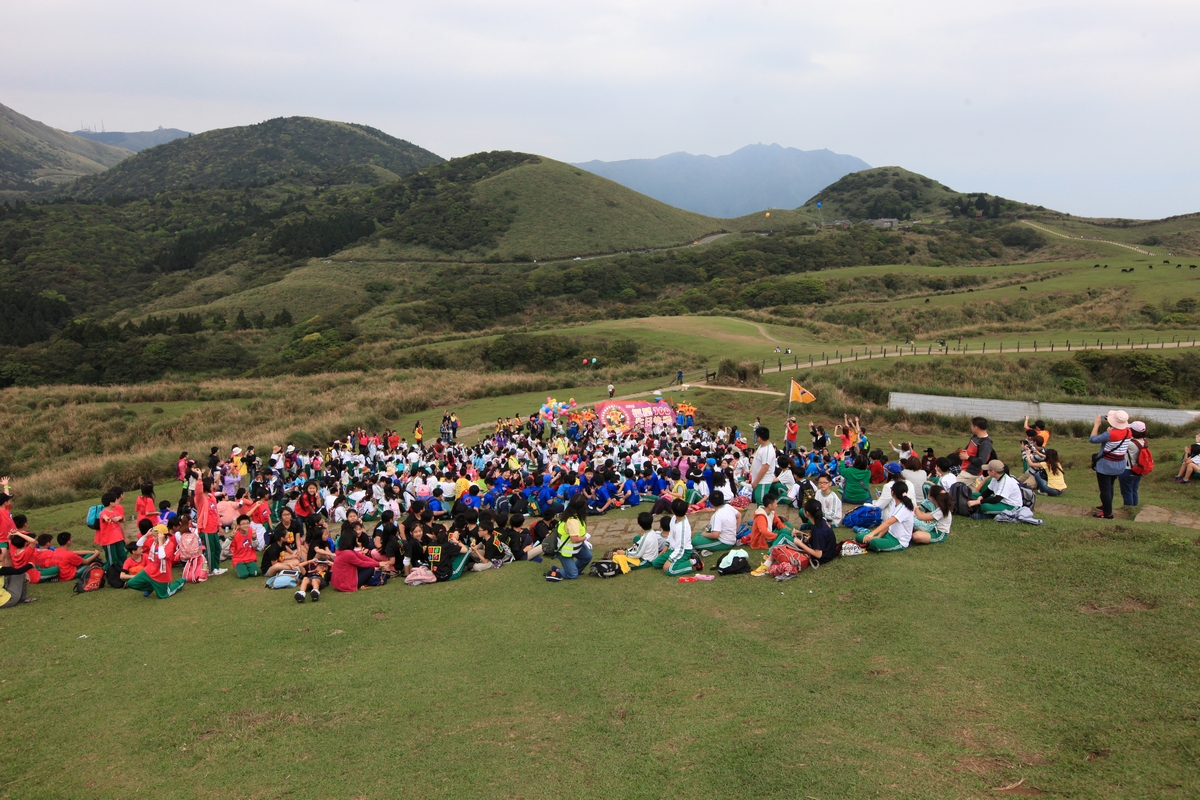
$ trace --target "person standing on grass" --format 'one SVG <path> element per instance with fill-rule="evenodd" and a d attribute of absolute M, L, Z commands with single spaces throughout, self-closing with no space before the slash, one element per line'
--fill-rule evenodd
<path fill-rule="evenodd" d="M 1133 437 L 1129 428 L 1129 414 L 1122 410 L 1110 410 L 1106 417 L 1096 416 L 1089 441 L 1094 444 L 1101 444 L 1101 450 L 1094 458 L 1094 469 L 1096 473 L 1100 497 L 1100 505 L 1092 516 L 1102 519 L 1113 519 L 1113 504 L 1114 484 L 1126 467 L 1126 457 Z M 1100 433 L 1101 421 L 1106 421 L 1109 427 L 1105 432 Z"/>
<path fill-rule="evenodd" d="M 414 442 L 418 450 L 423 450 L 423 429 L 420 420 L 417 420 L 413 429 L 413 436 Z"/>
<path fill-rule="evenodd" d="M 0 514 L 0 549 L 8 548 L 9 535 L 15 528 L 12 518 L 13 489 L 9 477 L 2 477 L 0 481 Z"/>
<path fill-rule="evenodd" d="M 1139 487 L 1143 475 L 1133 471 L 1138 464 L 1139 458 L 1143 449 L 1148 449 L 1146 424 L 1142 421 L 1135 421 L 1130 424 L 1131 436 L 1129 450 L 1126 457 L 1125 469 L 1119 478 L 1119 485 L 1125 508 L 1139 506 Z"/>
<path fill-rule="evenodd" d="M 795 417 L 789 417 L 785 427 L 785 445 L 784 450 L 785 454 L 790 453 L 796 449 L 797 445 L 798 425 Z"/>
<path fill-rule="evenodd" d="M 613 399 L 615 392 L 615 387 L 611 382 L 607 386 L 607 390 L 609 399 Z"/>
<path fill-rule="evenodd" d="M 104 507 L 100 514 L 99 528 L 94 537 L 94 544 L 103 548 L 106 564 L 122 564 L 127 556 L 123 524 L 125 520 L 125 511 L 121 504 L 124 494 L 121 488 L 111 488 L 101 499 L 101 503 Z"/>
<path fill-rule="evenodd" d="M 213 487 L 214 482 L 212 476 L 205 476 L 197 484 L 195 490 L 196 529 L 203 539 L 209 577 L 224 574 L 225 570 L 220 568 L 221 551 L 220 532 L 220 519 Z"/>
<path fill-rule="evenodd" d="M 776 451 L 770 441 L 770 432 L 768 428 L 759 425 L 754 432 L 758 446 L 750 466 L 750 482 L 753 492 L 752 499 L 761 505 L 773 486 L 777 459 Z"/>

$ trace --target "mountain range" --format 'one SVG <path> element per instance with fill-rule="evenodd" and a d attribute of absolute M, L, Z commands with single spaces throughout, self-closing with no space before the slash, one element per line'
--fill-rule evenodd
<path fill-rule="evenodd" d="M 132 155 L 131 151 L 88 139 L 53 128 L 23 115 L 0 104 L 0 191 L 30 191 L 70 182 L 82 176 L 100 173 Z"/>
<path fill-rule="evenodd" d="M 826 149 L 809 151 L 761 143 L 744 147 L 730 154 L 716 157 L 678 152 L 652 159 L 637 159 L 608 162 L 595 160 L 575 165 L 670 205 L 714 217 L 732 218 L 771 208 L 796 208 L 845 175 L 871 168 L 867 163 L 853 156 L 835 153 Z"/>
<path fill-rule="evenodd" d="M 78 130 L 73 132 L 76 136 L 116 147 L 122 148 L 136 153 L 148 148 L 193 135 L 189 132 L 173 128 L 160 128 L 152 131 L 130 132 L 123 132 Z"/>

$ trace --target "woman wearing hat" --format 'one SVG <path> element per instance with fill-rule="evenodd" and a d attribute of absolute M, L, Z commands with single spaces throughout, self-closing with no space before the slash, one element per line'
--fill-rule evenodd
<path fill-rule="evenodd" d="M 1126 468 L 1126 458 L 1133 436 L 1129 428 L 1129 414 L 1122 410 L 1110 410 L 1106 416 L 1096 416 L 1089 442 L 1102 445 L 1101 451 L 1095 455 L 1093 467 L 1097 475 L 1101 504 L 1092 516 L 1103 519 L 1113 519 L 1112 505 L 1114 490 L 1114 484 Z M 1099 433 L 1102 420 L 1106 421 L 1109 427 L 1104 433 Z"/>
<path fill-rule="evenodd" d="M 1142 450 L 1148 448 L 1146 423 L 1142 421 L 1132 421 L 1129 428 L 1131 433 L 1130 444 L 1126 459 L 1125 468 L 1119 479 L 1119 485 L 1125 508 L 1139 505 L 1139 490 L 1142 474 L 1133 471 L 1138 464 L 1139 457 Z"/>

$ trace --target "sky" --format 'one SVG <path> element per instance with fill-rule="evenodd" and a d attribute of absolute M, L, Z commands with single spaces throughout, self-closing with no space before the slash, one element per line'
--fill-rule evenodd
<path fill-rule="evenodd" d="M 676 151 L 720 155 L 757 142 L 853 154 L 875 166 L 897 165 L 928 175 L 960 191 L 982 191 L 1086 216 L 1153 218 L 1200 211 L 1200 5 L 1196 0 L 1006 0 L 1001 3 L 741 0 L 734 2 L 511 0 L 502 2 L 375 0 L 207 0 L 203 3 L 57 0 L 2 0 L 0 15 L 9 34 L 0 55 L 0 103 L 55 127 L 75 131 L 81 124 L 127 131 L 174 127 L 196 132 L 296 114 L 368 124 L 450 158 L 492 148 L 519 150 L 571 162 L 654 157 Z"/>

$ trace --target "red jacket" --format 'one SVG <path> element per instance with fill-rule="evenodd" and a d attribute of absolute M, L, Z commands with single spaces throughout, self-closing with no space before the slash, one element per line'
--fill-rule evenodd
<path fill-rule="evenodd" d="M 379 568 L 379 562 L 356 550 L 350 550 L 340 549 L 335 555 L 332 571 L 331 584 L 334 589 L 343 592 L 353 592 L 358 590 L 358 567 L 366 567 Z"/>

